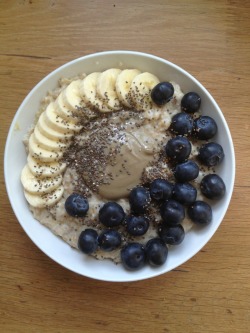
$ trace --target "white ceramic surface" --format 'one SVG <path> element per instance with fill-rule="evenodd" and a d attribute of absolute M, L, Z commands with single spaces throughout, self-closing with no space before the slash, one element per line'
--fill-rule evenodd
<path fill-rule="evenodd" d="M 17 111 L 10 128 L 6 144 L 4 160 L 4 167 L 6 187 L 12 207 L 19 222 L 32 241 L 47 255 L 56 262 L 68 269 L 82 275 L 96 279 L 116 282 L 141 280 L 153 277 L 167 272 L 184 263 L 198 252 L 211 238 L 221 223 L 229 205 L 233 189 L 235 174 L 235 160 L 233 144 L 227 124 L 219 107 L 209 93 L 195 78 L 179 67 L 163 59 L 148 54 L 128 51 L 111 51 L 89 55 L 72 61 L 62 66 L 51 73 L 35 86 L 25 99 Z M 182 244 L 170 249 L 166 264 L 158 268 L 152 268 L 148 266 L 138 271 L 133 272 L 127 271 L 120 265 L 115 265 L 109 261 L 98 261 L 82 254 L 69 246 L 34 219 L 28 208 L 20 181 L 20 173 L 26 162 L 26 154 L 22 141 L 23 137 L 34 120 L 34 116 L 38 109 L 40 101 L 48 91 L 56 88 L 58 80 L 62 77 L 70 77 L 84 72 L 88 74 L 95 71 L 101 71 L 111 67 L 130 68 L 135 68 L 153 73 L 161 80 L 169 80 L 176 81 L 181 87 L 184 93 L 192 91 L 199 93 L 202 99 L 202 114 L 212 116 L 217 122 L 219 130 L 215 140 L 223 146 L 225 154 L 225 159 L 219 167 L 217 172 L 223 179 L 226 185 L 226 196 L 213 205 L 213 222 L 205 228 L 188 232 Z M 33 265 L 39 265 L 39 261 Z"/>

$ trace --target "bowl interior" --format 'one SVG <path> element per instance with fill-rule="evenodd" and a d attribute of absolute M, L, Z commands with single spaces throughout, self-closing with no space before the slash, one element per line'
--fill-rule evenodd
<path fill-rule="evenodd" d="M 235 160 L 232 139 L 227 124 L 221 111 L 212 97 L 204 87 L 194 78 L 181 68 L 165 60 L 148 54 L 126 51 L 112 51 L 94 54 L 77 59 L 62 66 L 50 74 L 37 84 L 24 100 L 14 118 L 10 128 L 6 144 L 4 160 L 5 181 L 9 198 L 16 217 L 27 234 L 36 245 L 47 255 L 55 261 L 68 269 L 85 276 L 106 281 L 132 281 L 146 279 L 170 271 L 183 263 L 193 256 L 205 245 L 215 232 L 220 224 L 227 210 L 231 197 L 234 183 L 235 171 Z M 184 93 L 193 90 L 200 94 L 202 101 L 202 114 L 212 116 L 217 122 L 219 130 L 215 140 L 223 146 L 225 153 L 225 160 L 219 168 L 218 173 L 223 179 L 227 188 L 226 194 L 223 199 L 213 205 L 213 222 L 205 228 L 188 232 L 182 244 L 170 249 L 167 263 L 159 268 L 146 267 L 136 272 L 128 272 L 121 266 L 108 261 L 101 262 L 84 255 L 73 249 L 52 233 L 33 218 L 23 194 L 20 178 L 21 171 L 26 162 L 26 153 L 22 140 L 29 127 L 33 122 L 41 100 L 49 91 L 57 87 L 58 80 L 63 77 L 72 77 L 79 74 L 105 70 L 112 67 L 127 68 L 135 68 L 153 73 L 161 80 L 169 80 L 177 82 L 181 87 Z"/>

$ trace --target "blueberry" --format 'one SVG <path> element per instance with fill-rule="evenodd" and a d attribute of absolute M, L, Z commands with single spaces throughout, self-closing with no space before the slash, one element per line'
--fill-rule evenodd
<path fill-rule="evenodd" d="M 173 194 L 173 199 L 185 205 L 193 203 L 196 199 L 197 195 L 197 191 L 195 187 L 188 183 L 177 183 L 174 185 Z"/>
<path fill-rule="evenodd" d="M 171 100 L 173 96 L 174 92 L 174 88 L 172 84 L 169 82 L 161 82 L 154 87 L 151 92 L 151 98 L 155 104 L 161 106 L 165 104 Z"/>
<path fill-rule="evenodd" d="M 191 205 L 188 208 L 187 212 L 190 219 L 196 224 L 201 225 L 205 225 L 209 224 L 212 220 L 212 210 L 209 204 L 203 201 L 198 201 L 200 200 L 196 201 Z"/>
<path fill-rule="evenodd" d="M 191 145 L 188 139 L 184 137 L 180 136 L 176 136 L 178 137 L 173 138 L 168 141 L 166 146 L 165 149 L 166 155 L 170 158 L 178 162 L 184 162 L 189 156 L 191 152 Z"/>
<path fill-rule="evenodd" d="M 88 200 L 84 197 L 79 194 L 75 193 L 73 193 L 66 199 L 65 204 L 65 209 L 67 213 L 71 216 L 76 217 L 84 217 L 86 214 L 89 208 Z"/>
<path fill-rule="evenodd" d="M 177 113 L 177 114 L 173 116 L 171 124 L 170 129 L 173 133 L 180 135 L 189 135 L 192 133 L 193 127 L 193 120 L 191 116 L 184 112 L 180 112 L 182 113 Z"/>
<path fill-rule="evenodd" d="M 176 166 L 174 170 L 174 175 L 177 181 L 182 182 L 187 182 L 193 180 L 198 177 L 199 173 L 199 166 L 193 161 L 189 160 L 187 161 L 176 165 Z"/>
<path fill-rule="evenodd" d="M 125 213 L 123 209 L 118 203 L 114 202 L 106 202 L 99 211 L 99 219 L 101 223 L 107 227 L 113 227 L 117 226 L 121 224 L 125 218 Z"/>
<path fill-rule="evenodd" d="M 144 214 L 147 209 L 149 205 L 151 200 L 150 198 L 150 194 L 148 190 L 145 188 L 140 186 L 133 189 L 132 189 L 129 195 L 129 201 L 131 208 L 132 211 L 137 214 Z"/>
<path fill-rule="evenodd" d="M 139 236 L 144 235 L 147 231 L 149 227 L 149 220 L 147 217 L 143 216 L 135 216 L 131 215 L 126 217 L 126 226 L 127 232 L 131 235 L 135 236 Z"/>
<path fill-rule="evenodd" d="M 172 245 L 178 245 L 184 240 L 185 234 L 183 226 L 180 224 L 179 224 L 175 226 L 171 226 L 161 225 L 159 229 L 159 235 L 162 240 L 167 244 Z"/>
<path fill-rule="evenodd" d="M 208 116 L 200 116 L 200 117 L 195 119 L 194 121 L 193 132 L 194 136 L 201 140 L 207 140 L 213 138 L 217 132 L 217 125 L 214 119 Z"/>
<path fill-rule="evenodd" d="M 173 185 L 169 182 L 167 180 L 161 179 L 156 179 L 151 183 L 150 188 L 150 194 L 151 198 L 158 201 L 163 200 L 165 200 L 171 197 Z"/>
<path fill-rule="evenodd" d="M 82 252 L 86 254 L 90 254 L 96 251 L 98 247 L 98 234 L 96 230 L 92 229 L 89 228 L 82 231 L 78 239 L 78 247 Z"/>
<path fill-rule="evenodd" d="M 216 174 L 211 174 L 204 176 L 200 184 L 200 188 L 203 195 L 210 199 L 216 199 L 214 200 L 220 199 L 224 196 L 226 188 L 224 183 L 221 177 Z"/>
<path fill-rule="evenodd" d="M 200 107 L 201 103 L 201 99 L 199 95 L 197 93 L 193 92 L 188 92 L 190 93 L 185 94 L 182 99 L 181 102 L 181 107 L 182 111 L 189 113 L 194 113 L 198 111 Z"/>
<path fill-rule="evenodd" d="M 143 246 L 141 244 L 132 242 L 125 245 L 121 250 L 121 261 L 125 268 L 129 270 L 136 270 L 140 269 L 145 265 L 146 257 L 145 250 Z"/>
<path fill-rule="evenodd" d="M 105 230 L 99 235 L 98 240 L 99 245 L 102 250 L 110 252 L 118 248 L 121 244 L 122 240 L 121 241 L 121 236 L 119 232 L 115 230 L 109 229 L 107 230 Z"/>
<path fill-rule="evenodd" d="M 150 265 L 155 266 L 160 266 L 164 264 L 166 262 L 168 254 L 168 249 L 165 243 L 162 239 L 158 238 L 153 238 L 148 241 L 145 247 L 146 255 L 147 260 Z"/>
<path fill-rule="evenodd" d="M 205 165 L 211 167 L 211 166 L 215 166 L 221 163 L 224 158 L 224 152 L 222 147 L 220 144 L 212 142 L 202 145 L 199 151 L 198 157 L 201 162 Z"/>
<path fill-rule="evenodd" d="M 185 216 L 185 210 L 182 204 L 174 200 L 169 200 L 162 204 L 162 205 L 160 209 L 160 213 L 163 220 L 165 224 L 172 225 L 178 224 L 181 223 Z"/>

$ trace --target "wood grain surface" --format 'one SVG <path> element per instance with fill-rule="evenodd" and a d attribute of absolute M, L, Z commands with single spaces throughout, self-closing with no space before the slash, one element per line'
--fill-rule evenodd
<path fill-rule="evenodd" d="M 56 264 L 42 253 L 31 241 L 22 229 L 13 213 L 6 192 L 2 167 L 0 175 L 1 186 L 0 195 L 1 211 L 0 234 L 0 332 L 90 332 L 143 332 L 172 333 L 179 332 L 194 333 L 199 332 L 248 333 L 250 329 L 250 181 L 249 173 L 250 159 L 250 2 L 246 0 L 174 0 L 137 0 L 98 0 L 86 1 L 46 0 L 42 1 L 30 0 L 0 0 L 0 136 L 2 161 L 7 133 L 16 110 L 31 88 L 51 71 L 68 61 L 97 51 L 121 49 L 148 52 L 169 60 L 189 71 L 206 87 L 220 105 L 231 131 L 235 148 L 237 165 L 235 187 L 230 206 L 222 224 L 208 244 L 194 257 L 177 269 L 153 279 L 131 283 L 110 283 L 92 280 L 75 274 Z"/>

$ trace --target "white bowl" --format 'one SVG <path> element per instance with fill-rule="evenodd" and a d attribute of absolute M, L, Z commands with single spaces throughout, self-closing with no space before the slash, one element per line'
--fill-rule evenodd
<path fill-rule="evenodd" d="M 62 66 L 51 73 L 35 86 L 25 99 L 17 111 L 10 128 L 6 144 L 4 160 L 5 181 L 10 202 L 17 218 L 23 228 L 32 241 L 47 255 L 56 262 L 68 269 L 84 276 L 100 280 L 117 282 L 143 280 L 165 273 L 184 263 L 198 252 L 211 238 L 221 223 L 229 205 L 233 189 L 235 174 L 235 160 L 233 144 L 228 126 L 220 109 L 213 98 L 203 86 L 193 77 L 183 69 L 165 60 L 149 54 L 127 51 L 111 51 L 88 55 L 72 61 Z M 223 146 L 225 154 L 225 159 L 216 172 L 223 178 L 226 185 L 226 194 L 222 199 L 213 205 L 213 219 L 211 224 L 201 229 L 188 231 L 182 244 L 170 249 L 167 261 L 164 265 L 158 268 L 154 268 L 147 266 L 140 270 L 131 272 L 126 270 L 120 265 L 115 265 L 109 261 L 98 261 L 87 256 L 72 248 L 33 218 L 23 194 L 23 190 L 20 181 L 20 173 L 26 162 L 26 153 L 22 140 L 29 127 L 33 122 L 41 100 L 49 90 L 56 88 L 58 81 L 61 77 L 71 77 L 84 72 L 88 73 L 105 70 L 112 67 L 135 68 L 153 73 L 161 80 L 171 80 L 177 82 L 181 87 L 184 93 L 190 91 L 196 91 L 202 97 L 202 114 L 211 116 L 216 120 L 219 130 L 215 140 Z"/>

